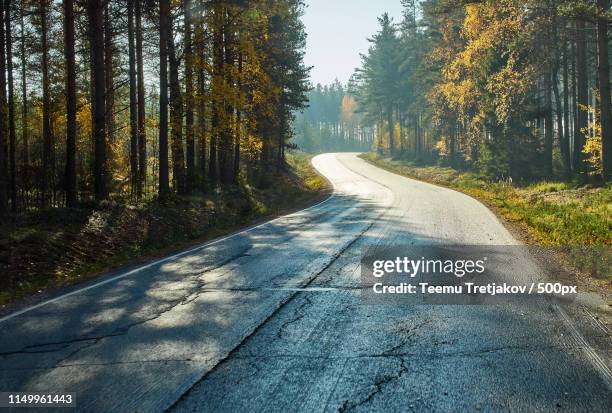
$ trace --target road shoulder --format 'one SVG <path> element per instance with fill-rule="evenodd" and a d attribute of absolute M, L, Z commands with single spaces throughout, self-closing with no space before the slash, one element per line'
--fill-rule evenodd
<path fill-rule="evenodd" d="M 72 232 L 69 224 L 61 221 L 47 223 L 44 228 L 39 228 L 40 219 L 32 223 L 24 222 L 22 227 L 13 227 L 12 232 L 7 231 L 8 253 L 9 263 L 0 259 L 0 272 L 10 274 L 26 283 L 20 288 L 0 289 L 0 317 L 4 316 L 72 292 L 83 289 L 146 265 L 150 263 L 217 240 L 228 237 L 282 216 L 299 211 L 321 202 L 332 195 L 332 185 L 311 164 L 312 156 L 300 153 L 290 157 L 290 168 L 280 174 L 281 184 L 269 189 L 259 190 L 254 199 L 256 204 L 245 217 L 241 210 L 245 206 L 228 198 L 215 200 L 195 198 L 176 201 L 182 205 L 155 206 L 152 212 L 133 212 L 134 207 L 114 205 L 104 212 L 94 210 L 87 212 L 90 223 L 93 215 L 102 214 L 106 216 L 121 215 L 121 223 L 109 228 L 105 233 L 93 233 L 86 239 L 87 245 L 83 251 L 83 240 L 79 238 L 84 229 L 75 227 Z M 47 256 L 50 265 L 27 268 L 20 264 L 37 255 Z M 138 226 L 148 226 L 155 221 L 158 229 L 146 228 L 151 233 L 132 243 L 134 235 L 120 231 L 136 231 Z M 95 255 L 100 249 L 109 244 L 113 246 L 110 254 L 99 260 Z M 229 213 L 229 219 L 222 219 L 215 223 L 217 206 L 222 204 L 221 208 Z M 51 243 L 50 238 L 58 237 L 66 239 L 70 247 L 59 246 L 57 241 Z M 158 235 L 169 230 L 172 224 L 173 236 L 165 238 Z M 152 238 L 157 240 L 151 245 L 144 245 Z M 17 237 L 26 230 L 30 232 L 24 237 Z M 57 272 L 60 267 L 66 268 L 64 273 Z M 75 257 L 78 252 L 84 256 Z"/>

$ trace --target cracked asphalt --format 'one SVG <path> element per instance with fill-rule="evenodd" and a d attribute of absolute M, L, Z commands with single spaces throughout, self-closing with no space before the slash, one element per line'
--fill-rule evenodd
<path fill-rule="evenodd" d="M 75 392 L 78 411 L 109 412 L 362 411 L 559 411 L 608 412 L 612 405 L 611 338 L 600 297 L 585 293 L 572 303 L 537 305 L 365 305 L 361 298 L 360 261 L 363 250 L 374 247 L 438 243 L 490 245 L 513 245 L 518 243 L 486 207 L 466 195 L 395 175 L 370 165 L 353 154 L 324 154 L 313 159 L 314 166 L 334 184 L 334 197 L 320 204 L 126 274 L 109 274 L 106 284 L 85 289 L 0 321 L 0 391 Z M 519 257 L 520 265 L 531 266 L 530 257 Z M 509 279 L 517 272 L 508 269 Z"/>

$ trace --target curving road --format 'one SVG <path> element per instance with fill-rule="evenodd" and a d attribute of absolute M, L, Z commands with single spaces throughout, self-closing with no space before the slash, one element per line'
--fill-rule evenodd
<path fill-rule="evenodd" d="M 608 411 L 612 404 L 610 331 L 592 315 L 594 310 L 579 300 L 564 307 L 553 304 L 538 307 L 500 306 L 364 305 L 360 298 L 360 260 L 363 250 L 375 247 L 434 243 L 510 245 L 518 243 L 486 207 L 466 195 L 388 173 L 365 162 L 353 154 L 326 154 L 315 157 L 312 164 L 334 184 L 334 195 L 321 204 L 124 273 L 111 274 L 101 281 L 0 319 L 0 391 L 75 392 L 79 411 L 119 412 L 194 411 L 531 411 Z"/>

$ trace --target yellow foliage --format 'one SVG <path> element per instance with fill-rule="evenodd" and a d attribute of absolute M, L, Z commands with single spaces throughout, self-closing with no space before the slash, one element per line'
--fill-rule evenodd
<path fill-rule="evenodd" d="M 353 116 L 357 106 L 355 99 L 349 95 L 345 95 L 342 100 L 341 112 L 343 121 L 347 123 L 351 123 Z"/>
<path fill-rule="evenodd" d="M 590 123 L 588 127 L 582 129 L 581 131 L 585 136 L 586 140 L 582 151 L 586 156 L 585 160 L 590 166 L 589 174 L 593 176 L 601 175 L 603 173 L 602 154 L 602 146 L 600 116 L 600 112 L 598 109 L 591 106 L 582 106 L 581 104 L 580 110 L 584 110 L 589 112 L 595 121 Z"/>

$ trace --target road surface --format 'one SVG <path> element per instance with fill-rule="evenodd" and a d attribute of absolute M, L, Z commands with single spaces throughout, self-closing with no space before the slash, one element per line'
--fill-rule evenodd
<path fill-rule="evenodd" d="M 361 252 L 371 247 L 431 243 L 510 245 L 518 243 L 486 207 L 464 194 L 401 177 L 375 167 L 352 154 L 324 154 L 313 159 L 314 166 L 334 184 L 334 196 L 317 205 L 126 273 L 112 274 L 95 284 L 0 319 L 0 391 L 75 392 L 78 411 L 120 412 L 195 411 L 444 411 L 609 411 L 612 404 L 609 331 L 591 315 L 592 311 L 576 303 L 564 308 L 554 305 L 530 308 L 510 305 L 496 306 L 364 305 L 360 299 L 359 272 Z"/>

